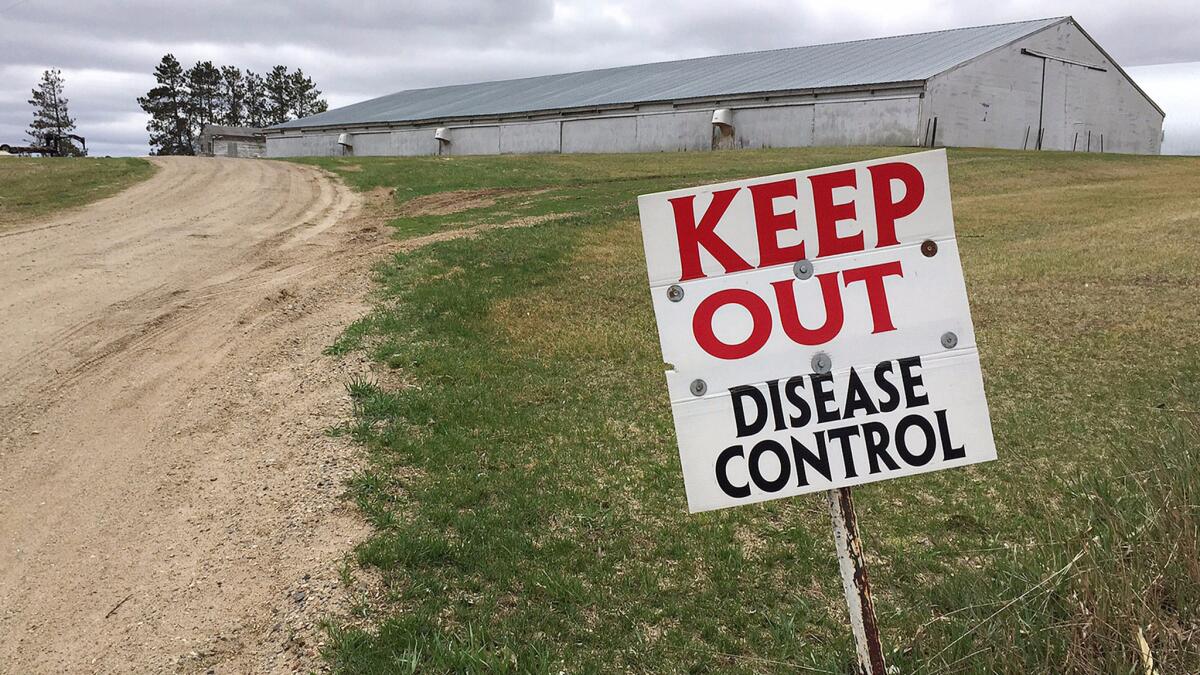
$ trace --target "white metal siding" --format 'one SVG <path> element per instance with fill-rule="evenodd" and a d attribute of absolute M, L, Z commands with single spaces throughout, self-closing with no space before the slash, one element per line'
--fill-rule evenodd
<path fill-rule="evenodd" d="M 566 120 L 562 122 L 562 136 L 561 153 L 609 153 L 634 152 L 638 151 L 637 138 L 637 119 L 628 115 L 627 117 L 605 117 L 592 119 Z"/>
<path fill-rule="evenodd" d="M 500 134 L 498 126 L 487 126 L 485 127 L 462 127 L 452 129 L 448 149 L 450 155 L 473 155 L 500 154 Z"/>
<path fill-rule="evenodd" d="M 670 151 L 705 151 L 713 148 L 712 107 L 677 110 L 667 106 L 647 106 L 648 110 L 614 112 L 587 118 L 450 126 L 450 142 L 442 154 L 460 155 L 530 153 L 610 153 Z M 831 99 L 780 98 L 773 105 L 753 101 L 740 107 L 734 102 L 722 102 L 719 106 L 733 109 L 734 139 L 727 147 L 755 148 L 824 145 L 917 145 L 920 99 L 911 87 L 906 93 L 872 96 L 870 92 L 850 92 Z M 355 156 L 386 155 L 413 156 L 438 154 L 437 142 L 433 139 L 434 126 L 389 131 L 352 132 Z M 268 136 L 268 155 L 274 157 L 298 155 L 342 155 L 336 141 L 338 130 L 324 132 Z"/>
<path fill-rule="evenodd" d="M 660 151 L 698 151 L 711 149 L 712 127 L 711 122 L 712 112 L 708 110 L 646 115 L 636 117 L 637 150 L 645 152 Z"/>
<path fill-rule="evenodd" d="M 743 148 L 797 147 L 811 146 L 813 137 L 814 105 L 798 105 L 786 107 L 753 108 L 735 111 L 733 120 L 736 146 Z"/>
<path fill-rule="evenodd" d="M 832 102 L 819 104 L 814 108 L 813 144 L 820 146 L 870 145 L 895 145 L 900 146 L 915 145 L 919 142 L 917 132 L 919 109 L 919 99 L 913 97 L 847 102 Z"/>
<path fill-rule="evenodd" d="M 1160 151 L 1162 116 L 1110 60 L 1069 20 L 1054 26 L 929 80 L 926 120 L 937 116 L 939 145 L 1016 148 L 1036 146 L 1040 112 L 1044 149 L 1085 151 L 1088 130 L 1092 133 L 1092 151 L 1099 151 L 1101 133 L 1105 151 L 1156 154 Z M 1022 48 L 1103 67 L 1104 71 L 1045 58 L 1045 80 L 1043 101 L 1043 58 L 1022 53 Z"/>
<path fill-rule="evenodd" d="M 502 125 L 500 129 L 500 152 L 504 154 L 523 154 L 556 153 L 560 151 L 560 121 Z"/>

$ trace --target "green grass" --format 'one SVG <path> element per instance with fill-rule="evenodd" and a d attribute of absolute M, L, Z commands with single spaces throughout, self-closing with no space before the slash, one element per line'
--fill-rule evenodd
<path fill-rule="evenodd" d="M 136 158 L 42 158 L 0 157 L 0 229 L 42 217 L 61 209 L 80 206 L 112 195 L 129 186 L 150 176 L 155 169 L 147 160 Z"/>
<path fill-rule="evenodd" d="M 826 510 L 817 495 L 697 515 L 687 515 L 633 200 L 640 193 L 894 154 L 904 149 L 848 148 L 686 154 L 453 158 L 359 158 L 306 160 L 337 172 L 355 188 L 397 187 L 397 201 L 452 189 L 517 188 L 545 191 L 456 214 L 393 220 L 399 238 L 557 212 L 562 218 L 440 242 L 398 254 L 379 264 L 376 308 L 329 349 L 335 355 L 365 349 L 378 364 L 375 375 L 347 383 L 355 414 L 342 430 L 365 444 L 370 461 L 350 491 L 376 529 L 357 551 L 357 563 L 382 585 L 331 631 L 330 662 L 340 672 L 844 672 L 851 653 Z M 855 490 L 889 661 L 905 672 L 1141 672 L 1139 630 L 1163 672 L 1200 672 L 1200 418 L 1195 401 L 1200 398 L 1200 160 L 956 149 L 949 154 L 956 220 L 1000 459 L 994 463 L 865 486 Z"/>

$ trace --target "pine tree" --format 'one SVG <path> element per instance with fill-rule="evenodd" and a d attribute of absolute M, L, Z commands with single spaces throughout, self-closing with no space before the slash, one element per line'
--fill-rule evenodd
<path fill-rule="evenodd" d="M 230 126 L 242 126 L 246 124 L 246 80 L 240 69 L 234 66 L 224 66 L 220 68 L 221 78 L 221 123 Z"/>
<path fill-rule="evenodd" d="M 194 133 L 198 133 L 207 125 L 219 122 L 223 118 L 222 104 L 222 73 L 211 61 L 203 61 L 195 64 L 186 74 L 189 96 L 189 111 Z"/>
<path fill-rule="evenodd" d="M 245 77 L 245 121 L 248 126 L 259 128 L 267 126 L 267 109 L 265 84 L 263 77 L 251 71 L 247 71 Z"/>
<path fill-rule="evenodd" d="M 282 65 L 275 65 L 265 78 L 266 106 L 265 122 L 269 125 L 279 124 L 289 120 L 292 106 L 292 79 L 287 67 Z"/>
<path fill-rule="evenodd" d="M 291 82 L 291 94 L 292 98 L 290 112 L 297 118 L 301 118 L 327 111 L 328 103 L 320 97 L 321 91 L 316 88 L 312 80 L 304 75 L 303 71 L 299 68 L 290 76 Z"/>
<path fill-rule="evenodd" d="M 27 133 L 33 145 L 45 148 L 53 148 L 61 154 L 80 156 L 84 153 L 73 141 L 65 136 L 75 130 L 75 121 L 70 115 L 67 108 L 68 100 L 64 94 L 64 82 L 60 69 L 45 70 L 37 88 L 32 90 L 32 98 L 27 101 L 34 107 L 33 119 Z"/>
<path fill-rule="evenodd" d="M 191 107 L 185 74 L 177 59 L 171 54 L 166 54 L 155 69 L 156 86 L 144 96 L 138 98 L 139 105 L 151 116 L 146 128 L 150 136 L 149 141 L 155 155 L 194 155 L 194 140 L 193 125 L 189 116 Z"/>
<path fill-rule="evenodd" d="M 156 86 L 137 101 L 151 117 L 147 127 L 154 154 L 194 154 L 196 138 L 206 124 L 263 127 L 326 111 L 328 106 L 314 82 L 298 68 L 293 74 L 287 66 L 276 65 L 265 76 L 233 66 L 216 67 L 211 61 L 201 61 L 185 71 L 173 55 L 167 53 L 155 70 Z"/>

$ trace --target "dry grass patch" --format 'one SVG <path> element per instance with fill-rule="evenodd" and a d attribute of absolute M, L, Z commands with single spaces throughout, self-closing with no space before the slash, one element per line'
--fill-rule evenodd
<path fill-rule="evenodd" d="M 499 199 L 520 195 L 533 195 L 540 191 L 492 188 L 490 189 L 464 190 L 448 191 L 414 197 L 404 202 L 399 209 L 397 215 L 403 217 L 430 216 L 441 216 L 494 206 Z"/>
<path fill-rule="evenodd" d="M 134 158 L 48 158 L 0 157 L 0 230 L 40 219 L 67 208 L 76 207 L 110 196 L 133 184 L 150 177 L 155 169 L 147 160 Z"/>

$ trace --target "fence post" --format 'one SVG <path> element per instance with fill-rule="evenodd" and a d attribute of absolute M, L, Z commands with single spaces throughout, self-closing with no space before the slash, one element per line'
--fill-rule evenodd
<path fill-rule="evenodd" d="M 837 552 L 840 573 L 855 645 L 857 665 L 856 675 L 885 675 L 886 669 L 871 590 L 850 488 L 839 488 L 826 492 L 833 526 L 833 535 Z"/>

